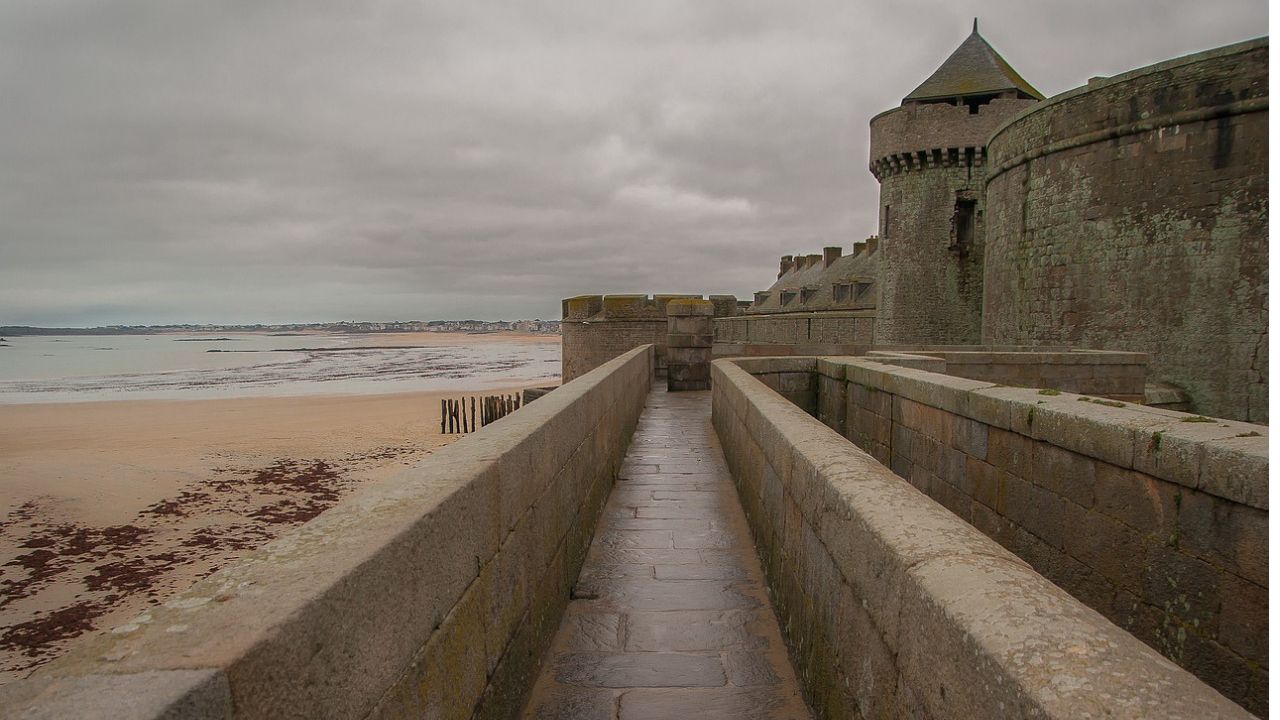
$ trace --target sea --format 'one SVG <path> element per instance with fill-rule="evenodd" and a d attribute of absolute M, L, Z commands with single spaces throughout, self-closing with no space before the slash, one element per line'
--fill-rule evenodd
<path fill-rule="evenodd" d="M 0 340 L 0 404 L 45 403 L 137 399 L 188 399 L 272 396 L 393 393 L 415 391 L 484 390 L 521 385 L 557 384 L 560 373 L 560 343 L 530 340 L 485 338 L 453 333 L 423 344 L 395 334 L 363 335 L 303 335 L 251 333 L 140 335 L 10 336 Z"/>

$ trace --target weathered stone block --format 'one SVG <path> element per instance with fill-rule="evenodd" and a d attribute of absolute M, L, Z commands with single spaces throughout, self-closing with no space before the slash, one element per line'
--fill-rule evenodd
<path fill-rule="evenodd" d="M 951 446 L 968 455 L 981 460 L 987 460 L 988 442 L 988 426 L 984 423 L 973 420 L 960 415 L 949 415 L 948 417 L 952 425 L 951 434 Z"/>
<path fill-rule="evenodd" d="M 704 363 L 679 363 L 670 365 L 668 372 L 669 379 L 686 380 L 709 380 L 711 376 L 709 364 Z"/>
<path fill-rule="evenodd" d="M 666 312 L 668 316 L 699 316 L 710 317 L 714 315 L 714 305 L 712 301 L 693 298 L 677 298 L 670 299 L 666 304 Z"/>
<path fill-rule="evenodd" d="M 1221 585 L 1218 591 L 1223 599 L 1217 630 L 1217 641 L 1252 662 L 1267 666 L 1269 657 L 1268 638 L 1268 592 L 1266 588 L 1239 578 L 1233 575 L 1223 573 L 1220 579 Z"/>
<path fill-rule="evenodd" d="M 1136 471 L 1123 469 L 1106 463 L 1096 463 L 1096 482 L 1095 486 L 1096 508 L 1101 512 L 1163 542 L 1169 539 L 1176 528 L 1178 507 L 1175 498 L 1178 486 Z"/>
<path fill-rule="evenodd" d="M 711 334 L 695 334 L 673 333 L 669 332 L 667 336 L 667 349 L 668 365 L 671 361 L 671 350 L 677 348 L 696 348 L 705 349 L 708 362 L 711 356 L 710 350 L 713 344 L 713 340 Z"/>
<path fill-rule="evenodd" d="M 1269 509 L 1269 464 L 1268 435 L 1264 433 L 1258 437 L 1236 437 L 1206 442 L 1202 445 L 1203 455 L 1197 487 L 1204 492 L 1265 511 Z"/>
<path fill-rule="evenodd" d="M 1268 527 L 1267 512 L 1228 501 L 1197 491 L 1184 491 L 1179 501 L 1179 544 L 1188 552 L 1229 570 L 1252 582 L 1267 586 L 1268 543 Z"/>
<path fill-rule="evenodd" d="M 701 316 L 669 316 L 667 328 L 669 334 L 692 335 L 703 335 L 712 334 L 712 328 L 711 323 Z"/>
<path fill-rule="evenodd" d="M 1070 532 L 1064 533 L 1064 548 L 1068 554 L 1099 573 L 1116 586 L 1136 592 L 1141 591 L 1147 544 L 1144 536 L 1137 531 L 1096 511 L 1091 511 L 1078 518 L 1068 518 Z"/>
<path fill-rule="evenodd" d="M 1031 478 L 1032 460 L 1036 441 L 1021 434 L 988 426 L 986 461 L 993 465 L 1021 478 Z"/>
<path fill-rule="evenodd" d="M 30 700 L 30 704 L 20 717 L 32 720 L 61 720 L 65 718 L 77 718 L 83 720 L 115 720 L 121 718 L 144 720 L 224 720 L 234 715 L 233 703 L 226 676 L 217 669 L 182 669 L 121 674 L 97 674 L 54 679 Z"/>
<path fill-rule="evenodd" d="M 1039 441 L 1032 444 L 1032 463 L 1031 472 L 1028 478 L 1034 483 L 1050 490 L 1085 508 L 1093 507 L 1097 467 L 1106 463 L 1096 463 L 1093 459 L 1070 451 L 1049 442 Z"/>

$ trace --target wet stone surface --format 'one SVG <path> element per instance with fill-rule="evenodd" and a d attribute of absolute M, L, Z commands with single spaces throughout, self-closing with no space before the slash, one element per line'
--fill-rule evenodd
<path fill-rule="evenodd" d="M 708 392 L 669 393 L 660 388 L 651 393 L 617 483 L 604 512 L 571 601 L 523 716 L 531 719 L 636 720 L 696 714 L 697 718 L 809 719 L 772 610 L 749 532 L 710 420 L 710 400 Z"/>

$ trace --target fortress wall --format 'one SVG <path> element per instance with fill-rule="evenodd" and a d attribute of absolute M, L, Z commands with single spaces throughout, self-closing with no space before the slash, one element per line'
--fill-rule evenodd
<path fill-rule="evenodd" d="M 824 717 L 1002 717 L 1245 718 L 1248 714 L 1035 572 L 1029 565 L 899 478 L 867 454 L 750 375 L 787 374 L 826 360 L 789 358 L 774 366 L 764 359 L 713 362 L 713 420 L 731 468 L 791 651 L 811 705 Z"/>
<path fill-rule="evenodd" d="M 1093 400 L 1069 393 L 1049 394 L 861 360 L 819 359 L 819 418 L 946 508 L 1022 558 L 1054 583 L 1251 711 L 1265 715 L 1267 706 L 1268 482 L 1267 427 L 1231 421 L 1208 421 L 1185 413 Z"/>
<path fill-rule="evenodd" d="M 640 345 L 653 345 L 655 349 L 655 376 L 664 379 L 667 373 L 667 303 L 674 299 L 686 298 L 701 299 L 702 295 L 653 294 L 649 295 L 586 295 L 563 299 L 562 304 L 562 380 L 567 382 Z M 711 301 L 717 316 L 737 313 L 737 299 L 728 295 L 711 295 L 706 298 Z"/>
<path fill-rule="evenodd" d="M 714 322 L 716 343 L 797 345 L 801 344 L 871 344 L 874 332 L 875 310 L 839 312 L 767 314 L 715 318 Z"/>
<path fill-rule="evenodd" d="M 562 321 L 562 379 L 567 382 L 578 377 L 632 349 L 641 345 L 653 345 L 655 349 L 655 373 L 657 377 L 665 377 L 667 365 L 667 321 L 664 314 L 660 319 L 644 320 L 604 320 L 587 323 Z"/>
<path fill-rule="evenodd" d="M 498 421 L 451 444 L 406 473 L 361 490 L 333 508 L 124 627 L 89 638 L 64 657 L 0 691 L 0 715 L 7 717 L 216 718 L 495 718 L 516 716 L 558 623 L 653 379 L 653 352 L 648 346 L 630 351 Z"/>
<path fill-rule="evenodd" d="M 1153 380 L 1179 385 L 1191 395 L 1195 412 L 1265 423 L 1267 419 L 1268 95 L 1268 41 L 1264 38 L 1160 63 L 1064 93 L 1018 115 L 993 134 L 988 146 L 983 342 L 1055 344 L 1150 352 Z"/>

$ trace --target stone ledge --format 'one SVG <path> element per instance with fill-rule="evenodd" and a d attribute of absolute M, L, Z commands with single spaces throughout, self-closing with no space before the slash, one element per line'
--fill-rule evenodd
<path fill-rule="evenodd" d="M 190 669 L 119 674 L 96 674 L 44 681 L 39 692 L 27 700 L 28 708 L 14 720 L 63 720 L 67 718 L 82 720 L 222 720 L 234 717 L 232 700 L 226 676 L 216 669 Z M 9 705 L 0 695 L 0 706 Z"/>
<path fill-rule="evenodd" d="M 896 367 L 870 358 L 814 358 L 786 357 L 729 360 L 753 375 L 782 371 L 801 372 L 807 359 L 816 371 L 821 361 L 824 374 L 834 377 L 837 365 L 845 365 L 848 382 L 880 390 L 1117 465 L 1259 509 L 1268 509 L 1268 427 L 1231 420 L 1206 418 L 1184 412 L 1125 403 L 1113 408 L 1115 401 L 1067 392 L 1041 393 L 1038 389 L 1010 387 L 911 368 Z M 1212 455 L 1212 464 L 1203 460 Z"/>
<path fill-rule="evenodd" d="M 832 698 L 831 685 L 847 687 L 862 708 L 883 702 L 869 687 L 897 687 L 890 704 L 935 716 L 1002 717 L 1006 716 L 1147 718 L 1156 707 L 1162 717 L 1250 717 L 1245 711 L 1044 579 L 995 543 L 893 475 L 879 463 L 763 385 L 735 361 L 713 362 L 714 419 L 764 558 L 771 586 L 788 613 L 787 631 L 811 698 Z M 864 663 L 867 643 L 846 647 L 848 613 L 866 612 L 872 625 L 868 632 L 889 645 L 882 665 Z M 845 596 L 829 587 L 806 587 L 803 579 L 831 575 L 824 563 L 834 563 L 834 579 L 850 590 L 848 608 L 823 598 Z M 836 648 L 834 653 L 818 656 L 798 649 L 817 646 Z M 803 541 L 806 533 L 816 533 L 819 544 Z M 772 475 L 758 471 L 762 463 L 776 470 Z"/>

